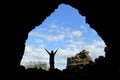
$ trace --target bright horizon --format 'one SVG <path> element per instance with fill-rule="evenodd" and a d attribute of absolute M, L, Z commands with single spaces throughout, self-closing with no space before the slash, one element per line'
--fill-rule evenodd
<path fill-rule="evenodd" d="M 46 62 L 49 66 L 49 56 L 45 50 L 43 49 L 45 48 L 49 51 L 55 50 L 58 49 L 58 51 L 55 56 L 55 68 L 61 69 L 61 70 L 66 68 L 67 61 L 67 57 L 70 57 L 75 55 L 84 49 L 88 50 L 89 51 L 89 55 L 91 56 L 93 60 L 99 56 L 103 56 L 105 55 L 104 51 L 104 47 L 106 46 L 104 42 L 99 36 L 96 31 L 91 28 L 90 27 L 86 22 L 86 20 L 85 16 L 81 16 L 77 10 L 69 5 L 61 4 L 50 16 L 45 19 L 43 23 L 38 26 L 37 26 L 30 32 L 29 33 L 28 38 L 26 41 L 25 45 L 26 45 L 24 54 L 23 58 L 21 62 L 21 65 L 25 65 L 27 63 L 31 61 L 41 61 Z"/>

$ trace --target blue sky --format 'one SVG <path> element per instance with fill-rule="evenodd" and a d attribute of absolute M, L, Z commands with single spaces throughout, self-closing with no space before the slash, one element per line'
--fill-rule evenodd
<path fill-rule="evenodd" d="M 104 56 L 104 47 L 106 46 L 104 42 L 98 35 L 96 31 L 91 28 L 90 27 L 86 22 L 86 18 L 85 16 L 81 16 L 77 10 L 69 5 L 61 4 L 52 14 L 43 21 L 43 23 L 38 26 L 37 26 L 30 32 L 25 44 L 26 44 L 25 50 L 21 63 L 23 65 L 30 62 L 31 61 L 41 61 L 45 62 L 49 64 L 49 56 L 44 49 L 45 48 L 49 50 L 49 51 L 59 49 L 56 55 L 55 56 L 55 67 L 62 70 L 66 68 L 67 61 L 67 57 L 69 57 L 73 56 L 77 53 L 78 53 L 84 49 L 88 50 L 89 51 L 89 55 L 93 58 L 93 60 L 99 56 L 100 55 Z"/>

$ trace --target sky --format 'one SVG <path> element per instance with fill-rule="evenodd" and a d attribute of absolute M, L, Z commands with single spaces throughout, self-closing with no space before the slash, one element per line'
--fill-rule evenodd
<path fill-rule="evenodd" d="M 56 10 L 55 8 L 55 11 L 43 21 L 43 23 L 38 26 L 37 26 L 28 34 L 28 38 L 26 41 L 25 45 L 26 45 L 23 57 L 21 61 L 21 65 L 25 65 L 24 66 L 31 61 L 34 62 L 40 61 L 45 62 L 49 65 L 49 56 L 45 50 L 45 48 L 49 51 L 55 51 L 57 48 L 58 50 L 55 56 L 55 68 L 62 70 L 66 68 L 67 61 L 67 57 L 70 57 L 75 55 L 84 49 L 88 50 L 89 51 L 89 55 L 91 56 L 93 60 L 98 57 L 101 56 L 105 56 L 104 49 L 105 45 L 106 46 L 104 42 L 94 29 L 90 28 L 89 24 L 86 23 L 86 18 L 85 16 L 81 16 L 81 14 L 79 14 L 78 10 L 74 8 L 69 5 L 61 4 L 61 6 L 60 4 Z"/>

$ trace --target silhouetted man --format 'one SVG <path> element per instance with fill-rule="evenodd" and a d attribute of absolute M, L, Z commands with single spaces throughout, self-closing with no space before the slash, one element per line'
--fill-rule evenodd
<path fill-rule="evenodd" d="M 56 53 L 58 50 L 58 49 L 54 52 L 55 51 L 51 51 L 51 53 L 46 49 L 45 49 L 50 56 L 49 59 L 50 69 L 54 69 L 54 57 Z"/>

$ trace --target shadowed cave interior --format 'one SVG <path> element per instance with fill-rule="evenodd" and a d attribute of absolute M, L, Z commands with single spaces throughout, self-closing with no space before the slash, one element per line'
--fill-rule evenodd
<path fill-rule="evenodd" d="M 108 79 L 110 78 L 117 79 L 120 72 L 119 59 L 118 53 L 113 53 L 115 52 L 114 48 L 116 47 L 114 41 L 116 39 L 118 39 L 112 36 L 116 33 L 112 33 L 113 29 L 113 28 L 110 27 L 114 25 L 110 22 L 108 14 L 113 10 L 110 6 L 110 4 L 107 5 L 108 7 L 106 7 L 106 4 L 101 1 L 91 1 L 83 0 L 85 1 L 74 0 L 76 1 L 71 0 L 65 1 L 67 0 L 55 0 L 51 1 L 45 0 L 44 2 L 40 1 L 39 4 L 35 2 L 35 5 L 34 2 L 32 7 L 29 3 L 26 7 L 26 4 L 22 3 L 22 8 L 21 5 L 16 5 L 16 8 L 18 8 L 18 10 L 16 10 L 16 16 L 17 20 L 15 20 L 15 28 L 14 28 L 17 35 L 15 35 L 15 43 L 16 43 L 14 47 L 13 47 L 15 50 L 14 54 L 16 58 L 12 57 L 14 59 L 9 62 L 15 62 L 14 69 L 15 67 L 15 75 L 16 80 L 26 79 L 33 80 L 42 79 L 46 80 L 55 79 L 59 80 L 64 79 L 74 80 L 79 79 L 83 80 L 82 79 L 86 80 L 90 79 L 94 80 L 99 79 Z M 24 67 L 20 66 L 20 62 L 22 58 L 24 52 L 25 46 L 25 42 L 28 36 L 28 33 L 38 25 L 42 23 L 46 17 L 50 15 L 58 6 L 58 5 L 62 3 L 64 3 L 70 5 L 78 10 L 81 15 L 86 16 L 86 23 L 90 24 L 90 25 L 93 29 L 97 31 L 98 35 L 104 40 L 106 45 L 109 50 L 105 54 L 105 58 L 98 57 L 98 63 L 95 63 L 97 64 L 91 66 L 91 65 L 86 66 L 86 68 L 80 71 L 76 69 L 70 70 L 59 71 L 58 69 L 54 69 L 47 72 L 42 70 L 25 70 Z M 12 67 L 11 70 L 14 70 Z M 108 9 L 111 8 L 111 10 Z M 33 14 L 31 13 L 34 12 Z M 100 60 L 103 59 L 102 61 Z M 102 3 L 102 7 L 101 5 Z M 21 15 L 20 13 L 21 11 Z"/>

